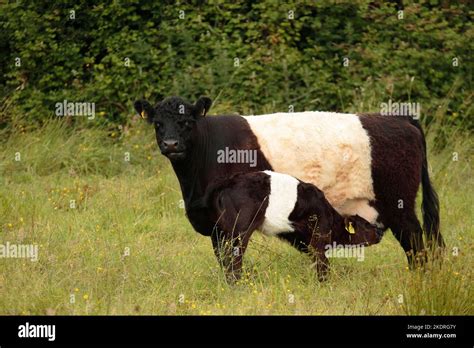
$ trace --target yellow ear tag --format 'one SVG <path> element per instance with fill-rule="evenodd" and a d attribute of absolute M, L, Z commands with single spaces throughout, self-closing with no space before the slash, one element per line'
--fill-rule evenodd
<path fill-rule="evenodd" d="M 145 113 L 143 110 L 141 113 L 141 116 L 144 120 L 145 118 Z"/>
<path fill-rule="evenodd" d="M 355 234 L 356 233 L 354 228 L 352 224 L 352 222 L 349 222 L 348 226 L 346 226 L 346 230 L 351 234 Z"/>

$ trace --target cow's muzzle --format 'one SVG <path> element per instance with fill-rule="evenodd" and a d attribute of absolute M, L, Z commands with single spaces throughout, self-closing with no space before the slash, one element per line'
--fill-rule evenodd
<path fill-rule="evenodd" d="M 178 151 L 174 152 L 169 152 L 165 154 L 163 154 L 171 160 L 177 160 L 184 159 L 186 155 L 184 151 L 181 152 Z"/>

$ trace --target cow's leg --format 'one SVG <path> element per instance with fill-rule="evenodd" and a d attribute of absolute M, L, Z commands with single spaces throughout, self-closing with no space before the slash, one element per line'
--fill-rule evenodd
<path fill-rule="evenodd" d="M 407 255 L 408 263 L 412 269 L 418 265 L 423 265 L 426 260 L 426 253 L 423 240 L 423 231 L 414 211 L 408 214 L 401 216 L 399 220 L 392 223 L 390 227 L 394 235 L 401 245 Z"/>

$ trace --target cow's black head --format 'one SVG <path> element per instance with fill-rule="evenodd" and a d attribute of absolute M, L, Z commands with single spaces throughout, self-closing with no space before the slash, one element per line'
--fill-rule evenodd
<path fill-rule="evenodd" d="M 134 105 L 137 112 L 150 123 L 154 124 L 157 142 L 162 154 L 169 158 L 172 161 L 184 160 L 192 145 L 191 140 L 196 128 L 196 123 L 200 118 L 204 117 L 210 108 L 212 103 L 211 99 L 207 97 L 202 97 L 194 104 L 188 103 L 179 97 L 169 97 L 157 103 L 154 108 L 146 101 L 142 100 L 136 101 Z"/>

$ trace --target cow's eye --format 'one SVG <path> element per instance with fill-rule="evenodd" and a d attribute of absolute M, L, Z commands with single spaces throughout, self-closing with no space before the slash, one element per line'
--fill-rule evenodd
<path fill-rule="evenodd" d="M 179 122 L 179 126 L 183 128 L 191 128 L 193 123 L 192 122 L 188 120 L 184 120 Z"/>
<path fill-rule="evenodd" d="M 160 122 L 156 122 L 155 125 L 156 129 L 159 129 L 163 127 L 163 124 Z"/>

